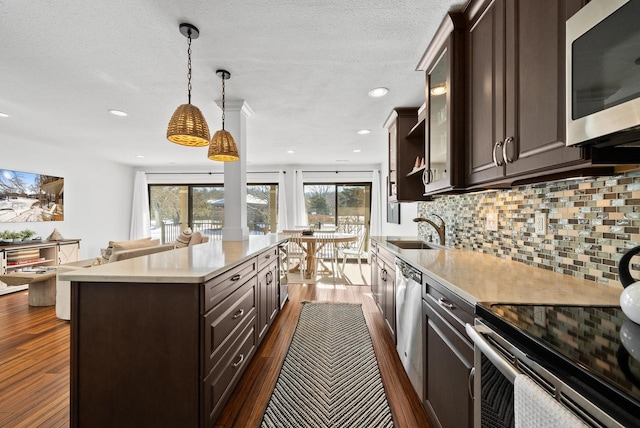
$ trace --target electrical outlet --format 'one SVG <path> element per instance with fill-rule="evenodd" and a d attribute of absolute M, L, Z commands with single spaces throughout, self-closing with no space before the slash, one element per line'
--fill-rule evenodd
<path fill-rule="evenodd" d="M 547 232 L 547 214 L 545 213 L 536 213 L 535 216 L 535 233 L 541 235 L 545 235 Z"/>
<path fill-rule="evenodd" d="M 545 328 L 547 327 L 546 314 L 546 307 L 544 306 L 534 306 L 533 308 L 534 324 L 538 325 Z"/>
<path fill-rule="evenodd" d="M 496 213 L 487 213 L 486 218 L 486 224 L 485 226 L 486 230 L 491 231 L 497 231 L 498 229 L 498 217 Z"/>

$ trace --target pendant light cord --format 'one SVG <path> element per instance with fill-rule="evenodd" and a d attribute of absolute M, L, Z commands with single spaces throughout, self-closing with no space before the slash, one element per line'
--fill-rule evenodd
<path fill-rule="evenodd" d="M 191 35 L 191 30 L 188 30 L 188 51 L 187 49 L 188 57 L 188 71 L 187 75 L 188 81 L 188 104 L 191 104 L 191 88 L 192 90 L 191 81 L 191 74 L 192 76 L 191 67 L 191 40 L 192 42 Z"/>
<path fill-rule="evenodd" d="M 222 130 L 225 130 L 224 123 L 225 125 L 225 78 L 223 74 L 222 79 Z"/>

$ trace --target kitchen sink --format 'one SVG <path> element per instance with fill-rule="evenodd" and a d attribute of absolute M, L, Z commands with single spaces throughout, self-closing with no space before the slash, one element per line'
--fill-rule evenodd
<path fill-rule="evenodd" d="M 387 244 L 388 243 L 401 249 L 441 249 L 442 247 L 420 240 L 387 240 Z"/>

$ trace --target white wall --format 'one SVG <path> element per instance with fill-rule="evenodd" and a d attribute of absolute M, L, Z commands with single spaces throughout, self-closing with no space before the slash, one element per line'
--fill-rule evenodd
<path fill-rule="evenodd" d="M 386 223 L 386 204 L 382 210 L 383 221 L 382 226 L 382 236 L 417 236 L 418 229 L 417 227 L 417 223 L 413 222 L 413 218 L 417 217 L 418 202 L 411 203 L 400 203 L 400 224 Z M 385 201 L 385 196 L 384 193 L 381 200 Z"/>
<path fill-rule="evenodd" d="M 105 248 L 109 240 L 126 240 L 129 236 L 131 206 L 134 176 L 133 168 L 121 165 L 90 158 L 44 144 L 25 141 L 3 141 L 0 153 L 0 168 L 63 177 L 65 194 L 64 221 L 44 222 L 0 223 L 0 230 L 9 230 L 16 231 L 29 228 L 45 239 L 56 227 L 65 238 L 81 238 L 80 255 L 82 259 L 100 256 L 100 248 Z"/>

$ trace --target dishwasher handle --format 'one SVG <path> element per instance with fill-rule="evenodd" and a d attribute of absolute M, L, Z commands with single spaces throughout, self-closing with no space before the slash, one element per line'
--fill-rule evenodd
<path fill-rule="evenodd" d="M 500 355 L 482 335 L 478 331 L 475 327 L 467 323 L 465 326 L 465 330 L 475 345 L 491 362 L 509 381 L 513 384 L 517 375 L 521 374 L 510 362 Z"/>

